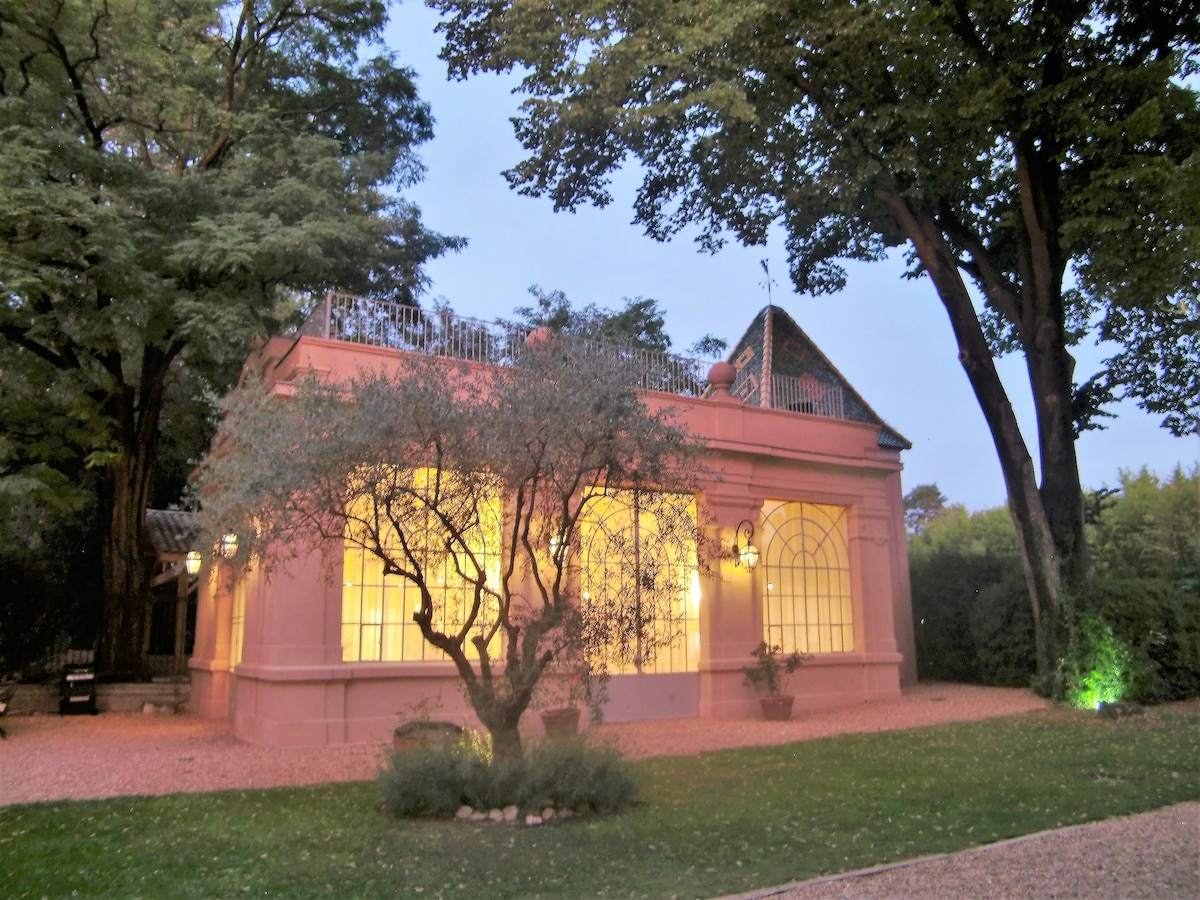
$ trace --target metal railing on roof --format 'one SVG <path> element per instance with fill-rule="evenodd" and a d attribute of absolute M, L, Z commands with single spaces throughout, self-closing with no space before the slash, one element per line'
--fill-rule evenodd
<path fill-rule="evenodd" d="M 482 321 L 439 310 L 430 310 L 331 292 L 298 329 L 300 334 L 418 353 L 436 355 L 491 365 L 509 365 L 516 359 L 530 330 L 527 326 Z M 696 397 L 703 393 L 706 383 L 707 367 L 702 361 L 637 347 L 576 338 L 588 348 L 625 358 L 633 370 L 639 373 L 638 384 L 645 389 Z"/>
<path fill-rule="evenodd" d="M 841 384 L 818 381 L 810 377 L 797 377 L 778 375 L 773 375 L 771 379 L 770 406 L 774 408 L 839 419 L 845 419 L 843 391 Z"/>
<path fill-rule="evenodd" d="M 509 365 L 518 357 L 531 328 L 510 323 L 482 321 L 441 310 L 429 310 L 339 293 L 329 293 L 299 328 L 301 334 L 493 365 Z M 708 365 L 704 361 L 632 346 L 574 337 L 583 350 L 614 355 L 627 360 L 642 388 L 689 397 L 705 396 Z M 799 377 L 775 375 L 771 376 L 769 407 L 837 419 L 847 419 L 843 385 L 807 376 Z"/>

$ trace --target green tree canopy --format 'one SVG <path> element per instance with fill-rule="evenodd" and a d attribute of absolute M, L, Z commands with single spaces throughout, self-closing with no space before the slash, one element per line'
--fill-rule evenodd
<path fill-rule="evenodd" d="M 1194 598 L 1200 613 L 1200 466 L 1194 465 L 1189 473 L 1178 467 L 1168 479 L 1162 480 L 1144 467 L 1137 471 L 1123 470 L 1119 476 L 1120 489 L 1103 504 L 1091 528 L 1102 575 L 1159 578 L 1186 586 Z"/>
<path fill-rule="evenodd" d="M 1200 108 L 1185 77 L 1194 72 L 1200 32 L 1197 4 L 1106 0 L 1028 4 L 1009 0 L 832 0 L 717 0 L 598 3 L 587 0 L 429 0 L 442 14 L 450 74 L 517 69 L 525 99 L 515 129 L 530 156 L 506 173 L 514 188 L 551 198 L 558 210 L 610 202 L 609 178 L 627 159 L 640 162 L 645 172 L 635 202 L 636 219 L 658 240 L 698 226 L 702 246 L 712 250 L 730 235 L 747 244 L 763 243 L 774 222 L 785 226 L 792 280 L 798 290 L 820 294 L 845 285 L 844 259 L 875 260 L 903 245 L 916 274 L 930 279 L 951 320 L 958 353 L 994 439 L 1023 551 L 1039 641 L 1039 673 L 1049 679 L 1065 639 L 1062 592 L 1091 578 L 1074 441 L 1079 420 L 1090 421 L 1105 398 L 1124 391 L 1165 416 L 1177 433 L 1196 427 L 1200 381 Z M 1009 348 L 1025 355 L 1034 406 L 1041 483 L 993 357 Z M 1086 334 L 1115 340 L 1117 353 L 1078 398 L 1070 346 Z"/>
<path fill-rule="evenodd" d="M 535 284 L 529 290 L 535 304 L 514 309 L 520 324 L 536 327 L 546 327 L 558 333 L 665 352 L 670 349 L 672 339 L 666 334 L 664 317 L 657 301 L 651 298 L 624 298 L 624 307 L 617 311 L 600 308 L 592 304 L 576 309 L 561 290 L 545 291 Z"/>
<path fill-rule="evenodd" d="M 908 531 L 913 534 L 920 534 L 928 524 L 944 512 L 946 508 L 946 499 L 935 483 L 918 485 L 904 496 L 905 520 Z"/>
<path fill-rule="evenodd" d="M 82 461 L 103 473 L 105 625 L 99 648 L 99 664 L 122 672 L 137 667 L 144 593 L 143 518 L 153 474 L 165 394 L 184 365 L 201 393 L 220 394 L 251 336 L 272 329 L 280 298 L 307 296 L 334 286 L 411 303 L 423 287 L 422 262 L 460 243 L 424 229 L 414 208 L 394 194 L 421 175 L 412 148 L 431 134 L 430 112 L 417 96 L 411 73 L 376 45 L 387 16 L 383 0 L 179 0 L 163 4 L 132 0 L 0 0 L 0 289 L 0 366 L 42 386 L 24 419 L 63 415 L 74 423 L 69 451 L 52 445 L 6 465 L 0 476 L 35 474 Z"/>

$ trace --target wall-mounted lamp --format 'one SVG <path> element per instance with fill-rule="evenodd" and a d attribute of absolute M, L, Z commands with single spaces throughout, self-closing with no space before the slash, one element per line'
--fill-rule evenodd
<path fill-rule="evenodd" d="M 752 522 L 748 519 L 744 519 L 737 527 L 735 531 L 735 539 L 732 547 L 735 566 L 742 565 L 749 571 L 753 571 L 759 560 L 759 550 L 751 541 L 754 534 L 754 528 Z"/>
<path fill-rule="evenodd" d="M 238 547 L 238 536 L 234 533 L 226 533 L 221 539 L 219 553 L 226 559 L 231 559 L 236 555 Z"/>
<path fill-rule="evenodd" d="M 186 557 L 185 562 L 186 571 L 190 576 L 194 576 L 198 574 L 202 565 L 202 561 L 201 554 L 197 551 L 189 551 Z"/>

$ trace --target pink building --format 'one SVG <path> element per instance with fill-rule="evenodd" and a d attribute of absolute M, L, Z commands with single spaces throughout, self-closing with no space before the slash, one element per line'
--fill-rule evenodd
<path fill-rule="evenodd" d="M 791 680 L 798 715 L 804 710 L 894 697 L 916 677 L 899 455 L 910 444 L 878 417 L 786 313 L 769 306 L 758 315 L 726 363 L 713 365 L 705 384 L 683 360 L 659 359 L 648 403 L 670 403 L 705 443 L 718 478 L 708 480 L 696 502 L 721 548 L 753 541 L 760 561 L 752 571 L 728 558 L 710 575 L 684 573 L 680 639 L 650 667 L 613 675 L 604 714 L 609 721 L 678 717 L 738 717 L 758 715 L 756 696 L 741 682 L 753 648 L 762 641 L 814 655 Z M 414 637 L 404 620 L 405 598 L 373 575 L 362 554 L 336 541 L 266 578 L 252 574 L 231 587 L 203 578 L 191 668 L 191 709 L 212 717 L 229 717 L 239 738 L 269 746 L 316 745 L 385 739 L 419 705 L 436 718 L 474 722 L 452 666 Z M 299 337 L 272 338 L 245 365 L 261 374 L 267 391 L 285 394 L 289 384 L 310 371 L 336 379 L 373 367 L 394 367 L 410 352 L 436 352 L 489 362 L 470 349 L 479 326 L 361 300 L 332 296 Z"/>

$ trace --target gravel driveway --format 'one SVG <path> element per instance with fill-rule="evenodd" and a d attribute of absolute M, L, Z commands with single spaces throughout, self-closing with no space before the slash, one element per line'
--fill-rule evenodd
<path fill-rule="evenodd" d="M 25 716 L 5 719 L 10 739 L 0 744 L 0 805 L 40 801 L 278 786 L 369 779 L 377 773 L 388 748 L 381 743 L 294 749 L 266 749 L 234 739 L 227 723 L 183 715 L 106 713 L 93 717 Z M 855 897 L 1005 898 L 1012 897 L 1200 897 L 1200 803 L 1190 803 L 1144 815 L 1081 826 L 871 873 L 756 892 L 745 897 L 779 896 L 799 900 Z M 799 715 L 791 722 L 693 719 L 603 725 L 597 731 L 616 740 L 630 758 L 688 754 L 725 747 L 783 743 L 853 732 L 869 732 L 1017 714 L 1047 708 L 1047 704 L 1028 691 L 924 683 L 905 690 L 903 698 Z"/>

